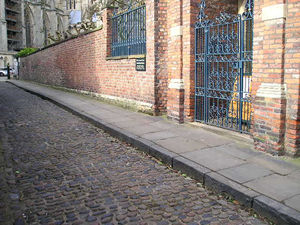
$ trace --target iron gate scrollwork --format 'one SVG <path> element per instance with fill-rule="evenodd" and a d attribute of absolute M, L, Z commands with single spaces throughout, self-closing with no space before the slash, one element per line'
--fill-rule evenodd
<path fill-rule="evenodd" d="M 239 131 L 245 133 L 249 132 L 251 121 L 251 98 L 250 94 L 251 90 L 252 65 L 253 51 L 253 9 L 254 5 L 253 0 L 247 0 L 244 13 L 243 14 L 233 15 L 226 13 L 222 13 L 214 20 L 209 20 L 205 14 L 206 5 L 204 0 L 200 4 L 200 12 L 198 17 L 199 21 L 195 25 L 195 116 L 195 120 L 208 124 Z"/>

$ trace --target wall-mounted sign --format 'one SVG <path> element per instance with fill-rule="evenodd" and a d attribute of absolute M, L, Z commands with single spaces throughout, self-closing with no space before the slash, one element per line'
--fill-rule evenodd
<path fill-rule="evenodd" d="M 79 10 L 74 10 L 70 12 L 69 19 L 69 23 L 72 24 L 76 24 L 81 22 L 81 11 Z"/>
<path fill-rule="evenodd" d="M 139 58 L 137 59 L 136 60 L 136 71 L 146 71 L 146 58 Z"/>

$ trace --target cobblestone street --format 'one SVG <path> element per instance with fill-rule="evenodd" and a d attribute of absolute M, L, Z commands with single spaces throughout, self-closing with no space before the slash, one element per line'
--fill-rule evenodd
<path fill-rule="evenodd" d="M 0 218 L 0 224 L 94 224 L 192 224 L 220 224 L 224 225 L 257 224 L 267 224 L 252 216 L 238 205 L 208 191 L 195 181 L 184 176 L 170 169 L 148 156 L 108 135 L 99 129 L 51 103 L 17 88 L 13 85 L 1 82 L 0 87 Z"/>

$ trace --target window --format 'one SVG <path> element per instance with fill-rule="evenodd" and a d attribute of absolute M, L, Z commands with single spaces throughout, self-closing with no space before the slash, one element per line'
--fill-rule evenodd
<path fill-rule="evenodd" d="M 122 56 L 135 55 L 146 54 L 146 9 L 145 4 L 132 9 L 127 10 L 127 11 L 115 14 L 112 19 L 112 37 L 111 56 Z"/>
<path fill-rule="evenodd" d="M 24 11 L 25 25 L 25 31 L 26 43 L 26 47 L 32 47 L 32 37 L 33 39 L 32 30 L 32 17 L 31 17 L 32 15 L 29 7 L 26 7 Z"/>
<path fill-rule="evenodd" d="M 75 9 L 76 7 L 76 0 L 66 0 L 66 8 L 67 10 L 71 9 Z"/>

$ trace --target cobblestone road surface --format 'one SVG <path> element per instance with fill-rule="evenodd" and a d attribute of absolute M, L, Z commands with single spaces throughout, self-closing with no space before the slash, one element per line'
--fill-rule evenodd
<path fill-rule="evenodd" d="M 199 224 L 203 225 L 210 224 L 266 224 L 260 220 L 251 216 L 238 205 L 227 201 L 222 197 L 214 195 L 200 186 L 196 182 L 173 171 L 127 145 L 111 137 L 99 129 L 47 101 L 23 91 L 9 84 L 0 82 L 0 128 L 1 146 L 0 157 L 1 169 L 0 186 L 1 190 L 0 217 L 1 224 L 23 224 L 23 219 L 28 224 L 152 224 Z"/>

